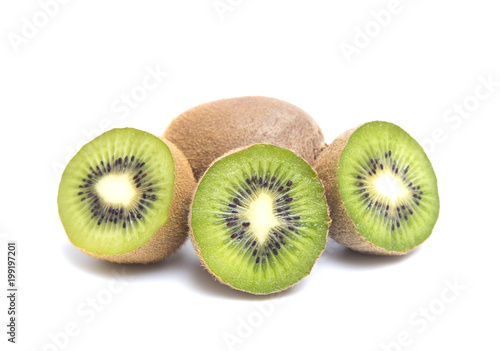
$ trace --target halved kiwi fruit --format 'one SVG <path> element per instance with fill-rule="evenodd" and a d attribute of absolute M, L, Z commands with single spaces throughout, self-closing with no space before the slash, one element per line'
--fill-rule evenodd
<path fill-rule="evenodd" d="M 439 214 L 439 200 L 436 177 L 432 166 L 423 149 L 412 137 L 399 127 L 387 122 L 374 121 L 345 132 L 320 154 L 315 165 L 317 171 L 325 186 L 332 222 L 329 235 L 338 242 L 354 250 L 369 254 L 390 255 L 401 255 L 413 250 L 430 236 Z"/>
<path fill-rule="evenodd" d="M 123 263 L 148 263 L 160 260 L 172 253 L 180 247 L 187 237 L 189 204 L 195 185 L 194 179 L 188 162 L 181 152 L 171 143 L 146 132 L 130 128 L 112 130 L 101 135 L 87 144 L 70 160 L 63 173 L 58 192 L 58 205 L 60 218 L 70 240 L 77 248 L 90 255 L 100 259 Z"/>
<path fill-rule="evenodd" d="M 267 294 L 283 290 L 297 283 L 309 274 L 316 260 L 325 248 L 329 222 L 328 209 L 322 184 L 313 168 L 305 161 L 290 150 L 266 144 L 256 144 L 232 152 L 216 160 L 201 178 L 194 196 L 190 214 L 191 239 L 203 265 L 221 282 L 234 288 L 255 294 Z"/>
<path fill-rule="evenodd" d="M 188 110 L 177 117 L 170 123 L 163 136 L 178 146 L 188 159 L 192 167 L 194 175 L 197 181 L 214 160 L 233 149 L 257 143 L 272 144 L 290 149 L 308 162 L 312 164 L 321 150 L 326 146 L 321 130 L 314 120 L 305 112 L 299 108 L 284 101 L 272 98 L 257 96 L 250 96 L 218 100 L 202 104 Z"/>

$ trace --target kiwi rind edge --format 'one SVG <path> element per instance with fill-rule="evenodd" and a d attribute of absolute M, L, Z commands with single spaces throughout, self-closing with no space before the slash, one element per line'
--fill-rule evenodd
<path fill-rule="evenodd" d="M 294 286 L 299 283 L 310 274 L 317 261 L 326 248 L 326 245 L 328 237 L 328 228 L 325 234 L 325 244 L 323 250 L 319 253 L 314 262 L 311 266 L 311 270 L 298 281 L 282 289 L 264 293 L 256 292 L 238 288 L 232 285 L 215 274 L 206 263 L 201 254 L 201 251 L 195 239 L 191 224 L 192 220 L 192 205 L 194 202 L 194 198 L 196 194 L 196 188 L 191 197 L 190 203 L 191 203 L 188 220 L 189 226 L 189 236 L 192 244 L 203 268 L 210 273 L 217 282 L 228 286 L 235 290 L 242 291 L 255 295 L 267 295 L 284 291 Z M 277 145 L 262 143 L 256 143 L 254 144 L 248 145 L 231 150 L 228 152 L 212 161 L 208 167 L 199 178 L 197 186 L 200 184 L 205 175 L 212 166 L 214 164 L 225 157 L 244 150 L 256 145 L 268 145 L 275 146 Z M 327 214 L 330 213 L 327 201 L 326 206 Z M 330 227 L 331 219 L 328 214 L 329 222 L 327 227 Z M 311 166 L 312 169 L 317 175 L 317 171 Z M 304 161 L 310 165 L 308 162 L 301 157 Z M 318 177 L 321 183 L 322 183 L 320 177 Z M 326 195 L 324 192 L 322 196 Z M 325 189 L 324 185 L 322 189 Z"/>

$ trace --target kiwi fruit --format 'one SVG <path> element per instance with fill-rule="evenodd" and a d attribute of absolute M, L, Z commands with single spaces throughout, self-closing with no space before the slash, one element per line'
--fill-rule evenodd
<path fill-rule="evenodd" d="M 305 112 L 299 108 L 284 101 L 272 98 L 257 96 L 251 96 L 218 100 L 202 104 L 188 110 L 171 121 L 163 136 L 178 146 L 188 159 L 192 167 L 194 175 L 197 180 L 214 160 L 233 149 L 257 143 L 271 144 L 290 149 L 308 162 L 312 164 L 321 150 L 326 146 L 321 130 L 314 120 Z"/>
<path fill-rule="evenodd" d="M 158 261 L 177 250 L 187 238 L 189 205 L 195 186 L 195 182 L 188 162 L 180 150 L 167 140 L 163 140 L 149 133 L 131 128 L 111 130 L 99 136 L 85 145 L 70 161 L 63 172 L 58 191 L 58 206 L 60 218 L 71 243 L 83 252 L 99 259 L 121 263 L 149 263 Z"/>
<path fill-rule="evenodd" d="M 363 253 L 381 255 L 400 255 L 408 253 L 429 237 L 437 220 L 439 212 L 439 200 L 436 177 L 433 168 L 422 147 L 408 134 L 398 126 L 387 122 L 374 121 L 362 125 L 357 128 L 346 131 L 319 155 L 315 167 L 325 187 L 332 221 L 329 233 L 332 238 L 342 245 Z"/>
<path fill-rule="evenodd" d="M 268 144 L 256 144 L 235 150 L 214 161 L 199 181 L 193 200 L 190 213 L 190 233 L 193 245 L 203 265 L 218 281 L 235 289 L 255 294 L 267 294 L 283 290 L 297 283 L 309 274 L 316 261 L 325 248 L 329 225 L 328 209 L 322 184 L 313 168 L 305 161 L 290 150 Z"/>

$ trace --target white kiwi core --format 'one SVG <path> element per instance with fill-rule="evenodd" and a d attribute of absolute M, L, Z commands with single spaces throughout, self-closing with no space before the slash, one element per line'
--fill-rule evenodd
<path fill-rule="evenodd" d="M 272 196 L 265 191 L 260 191 L 256 196 L 247 209 L 242 215 L 247 219 L 250 224 L 251 229 L 256 238 L 256 241 L 260 243 L 265 243 L 269 235 L 270 230 L 276 226 L 280 225 L 280 221 L 275 215 L 273 207 L 274 204 Z"/>
<path fill-rule="evenodd" d="M 108 205 L 113 206 L 129 207 L 137 196 L 138 193 L 129 176 L 125 174 L 108 174 L 100 179 L 96 185 L 96 190 L 101 199 Z"/>
<path fill-rule="evenodd" d="M 404 183 L 400 179 L 396 177 L 390 172 L 386 172 L 376 176 L 373 182 L 375 189 L 379 196 L 386 198 L 384 200 L 389 203 L 396 204 L 401 200 L 405 198 L 409 195 L 408 190 Z"/>

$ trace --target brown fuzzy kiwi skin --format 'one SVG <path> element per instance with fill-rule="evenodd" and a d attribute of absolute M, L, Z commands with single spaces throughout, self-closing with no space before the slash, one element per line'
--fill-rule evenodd
<path fill-rule="evenodd" d="M 281 290 L 272 291 L 268 293 L 262 293 L 249 291 L 235 287 L 212 272 L 201 255 L 201 251 L 195 239 L 191 224 L 192 222 L 192 204 L 194 203 L 194 199 L 196 192 L 196 188 L 192 196 L 190 209 L 189 214 L 189 236 L 191 240 L 192 245 L 198 257 L 203 268 L 210 273 L 215 280 L 221 284 L 226 285 L 235 290 L 244 292 L 255 295 L 267 295 L 282 292 L 294 286 L 299 283 L 308 276 L 319 258 L 326 248 L 326 245 L 328 237 L 328 229 L 325 235 L 325 243 L 324 248 L 318 255 L 310 270 L 302 279 L 295 283 Z M 202 175 L 199 180 L 197 185 L 198 187 L 203 178 L 208 171 L 212 166 L 214 164 L 221 159 L 232 154 L 246 149 L 257 144 L 251 144 L 231 150 L 223 155 L 212 161 L 212 162 Z M 327 212 L 329 214 L 328 203 L 326 203 L 327 208 Z M 273 144 L 268 144 L 258 143 L 264 145 L 271 145 Z M 325 192 L 321 196 L 325 197 Z M 327 224 L 331 223 L 330 219 Z"/>
<path fill-rule="evenodd" d="M 325 188 L 327 201 L 330 209 L 330 216 L 332 220 L 329 232 L 330 237 L 340 244 L 354 250 L 365 254 L 391 256 L 404 255 L 412 250 L 402 252 L 387 250 L 370 242 L 363 236 L 358 231 L 355 224 L 349 216 L 340 195 L 340 191 L 338 185 L 338 173 L 340 157 L 352 134 L 359 126 L 343 133 L 329 146 L 321 152 L 316 161 L 314 166 Z"/>
<path fill-rule="evenodd" d="M 296 106 L 278 99 L 258 96 L 243 97 L 224 99 L 198 105 L 184 112 L 173 120 L 164 132 L 163 136 L 178 146 L 188 159 L 193 169 L 194 176 L 197 181 L 213 161 L 231 150 L 248 145 L 259 143 L 265 143 L 290 149 L 309 163 L 313 163 L 320 151 L 326 147 L 321 129 L 308 114 Z"/>
<path fill-rule="evenodd" d="M 98 259 L 118 263 L 133 264 L 137 263 L 144 264 L 159 262 L 179 249 L 186 239 L 189 231 L 188 224 L 188 218 L 190 201 L 196 185 L 191 168 L 186 158 L 176 146 L 164 138 L 161 138 L 167 145 L 171 152 L 174 163 L 174 183 L 173 196 L 168 211 L 168 221 L 160 227 L 150 239 L 144 244 L 133 251 L 127 253 L 115 255 L 105 255 L 89 252 L 80 248 L 79 249 L 85 253 Z"/>

